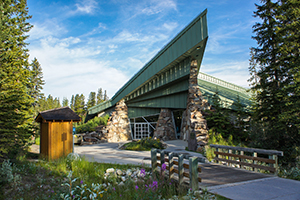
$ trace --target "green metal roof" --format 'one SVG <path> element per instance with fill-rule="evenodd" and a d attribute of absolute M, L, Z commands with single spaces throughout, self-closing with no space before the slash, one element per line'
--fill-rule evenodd
<path fill-rule="evenodd" d="M 157 79 L 163 83 L 157 87 L 159 87 L 186 76 L 189 74 L 189 70 L 182 73 L 169 74 L 177 70 L 181 69 L 181 64 L 184 60 L 197 59 L 199 66 L 202 60 L 208 36 L 207 23 L 207 17 L 206 19 L 207 9 L 198 16 L 161 50 L 138 72 L 115 94 L 111 100 L 95 106 L 88 109 L 88 114 L 90 115 L 98 113 L 115 105 L 119 101 L 124 98 L 129 100 L 131 95 L 134 98 L 140 95 L 145 88 L 154 81 L 155 84 L 156 77 L 161 77 Z M 170 79 L 175 76 L 174 80 Z M 159 103 L 157 105 L 159 108 Z"/>

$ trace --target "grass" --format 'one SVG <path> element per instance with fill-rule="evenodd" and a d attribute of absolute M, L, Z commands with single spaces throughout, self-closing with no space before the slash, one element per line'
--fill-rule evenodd
<path fill-rule="evenodd" d="M 150 168 L 143 166 L 125 165 L 90 162 L 83 158 L 76 160 L 72 160 L 64 158 L 53 161 L 37 160 L 30 162 L 26 159 L 10 161 L 6 160 L 0 166 L 0 199 L 80 199 L 80 197 L 89 197 L 86 199 L 123 199 L 121 200 L 130 199 L 180 199 L 184 196 L 189 196 L 189 199 L 223 199 L 222 198 L 204 191 L 203 194 L 190 192 L 187 187 L 178 187 L 177 183 L 172 180 L 168 180 L 163 173 L 158 173 L 154 176 L 149 176 Z M 106 178 L 105 173 L 108 168 L 112 168 L 124 170 L 139 168 L 140 171 L 137 179 L 127 179 L 122 186 L 115 176 Z M 29 153 L 30 158 L 34 158 L 37 156 Z"/>
<path fill-rule="evenodd" d="M 150 137 L 148 138 L 144 138 L 140 140 L 131 142 L 130 143 L 126 143 L 123 148 L 127 150 L 140 151 L 149 151 L 153 148 L 160 149 L 164 149 L 163 144 L 159 139 L 156 140 Z"/>

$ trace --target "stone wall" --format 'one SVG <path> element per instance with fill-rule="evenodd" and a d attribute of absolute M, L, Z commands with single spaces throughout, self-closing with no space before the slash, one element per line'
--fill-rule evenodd
<path fill-rule="evenodd" d="M 183 113 L 182 120 L 181 135 L 181 139 L 189 141 L 189 149 L 191 150 L 197 148 L 197 143 L 201 143 L 203 145 L 207 143 L 208 139 L 208 130 L 207 123 L 203 115 L 203 111 L 206 109 L 209 109 L 209 105 L 207 101 L 202 97 L 202 94 L 198 85 L 197 77 L 198 73 L 197 68 L 197 60 L 192 60 L 191 63 L 190 71 L 189 86 L 187 102 L 187 108 Z"/>
<path fill-rule="evenodd" d="M 154 133 L 154 137 L 164 140 L 164 141 L 168 140 L 172 140 L 176 139 L 176 137 L 173 120 L 172 113 L 173 112 L 169 109 L 161 109 L 161 110 L 158 121 L 157 122 L 156 129 Z"/>
<path fill-rule="evenodd" d="M 108 142 L 115 142 L 126 141 L 131 139 L 131 134 L 130 125 L 128 117 L 128 109 L 123 99 L 116 104 L 115 110 L 112 114 L 108 120 L 107 126 L 104 128 L 103 133 Z"/>

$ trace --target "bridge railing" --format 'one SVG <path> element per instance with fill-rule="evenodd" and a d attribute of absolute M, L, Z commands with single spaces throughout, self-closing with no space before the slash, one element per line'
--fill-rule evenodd
<path fill-rule="evenodd" d="M 210 147 L 215 148 L 214 154 L 217 156 L 213 159 L 215 159 L 217 163 L 222 162 L 224 162 L 228 164 L 226 165 L 232 166 L 234 165 L 239 167 L 240 168 L 248 167 L 248 169 L 252 169 L 253 171 L 257 172 L 257 169 L 260 169 L 268 171 L 272 173 L 277 174 L 278 170 L 278 156 L 283 156 L 283 151 L 271 150 L 260 149 L 252 148 L 238 147 L 219 145 L 211 144 Z M 266 155 L 269 157 L 267 158 L 263 157 L 258 157 L 258 155 Z M 249 153 L 253 155 L 249 156 Z M 248 155 L 244 155 L 245 153 L 248 154 Z M 224 150 L 226 151 L 228 152 L 224 152 Z"/>
<path fill-rule="evenodd" d="M 204 73 L 203 72 L 199 72 L 198 75 L 198 79 L 200 79 L 208 82 L 213 83 L 217 85 L 232 89 L 233 90 L 245 93 L 247 93 L 247 89 L 243 87 L 236 85 L 215 77 Z"/>
<path fill-rule="evenodd" d="M 160 150 L 156 149 L 152 149 L 151 152 L 151 160 L 152 172 L 156 172 L 155 171 L 159 172 L 159 166 L 162 171 L 163 165 L 167 166 L 166 167 L 166 170 L 168 170 L 170 180 L 171 179 L 175 179 L 175 174 L 179 175 L 178 176 L 178 181 L 179 185 L 183 184 L 184 178 L 185 177 L 189 178 L 189 184 L 190 188 L 194 191 L 199 189 L 199 187 L 198 183 L 201 182 L 201 178 L 197 174 L 201 172 L 201 169 L 199 165 L 198 167 L 198 157 L 186 157 L 185 155 L 181 154 L 174 153 L 169 151 Z M 184 159 L 188 159 L 189 160 L 189 164 L 184 163 Z M 186 172 L 185 169 L 189 170 L 189 172 Z M 173 159 L 178 157 L 178 160 Z"/>

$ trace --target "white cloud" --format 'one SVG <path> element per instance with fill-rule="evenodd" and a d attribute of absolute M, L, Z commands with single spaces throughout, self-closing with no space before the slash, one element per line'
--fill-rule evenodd
<path fill-rule="evenodd" d="M 177 6 L 175 2 L 172 0 L 162 0 L 164 1 L 158 0 L 151 0 L 153 1 L 149 1 L 149 4 L 151 5 L 146 5 L 146 7 L 145 8 L 141 10 L 141 13 L 148 15 L 151 15 L 161 13 L 165 11 L 166 10 L 170 10 L 172 9 L 177 10 Z"/>
<path fill-rule="evenodd" d="M 46 20 L 45 22 L 41 23 L 33 23 L 33 27 L 30 32 L 30 40 L 35 40 L 43 38 L 50 36 L 57 36 L 62 34 L 67 33 L 67 31 L 64 27 L 59 25 L 59 23 L 54 19 L 50 19 L 52 20 Z"/>
<path fill-rule="evenodd" d="M 249 65 L 249 61 L 242 61 L 238 62 L 236 61 L 232 61 L 230 62 L 219 63 L 209 64 L 204 64 L 201 66 L 200 71 L 218 78 L 237 85 L 248 88 L 249 87 L 249 83 L 247 81 L 250 77 L 248 70 Z"/>
<path fill-rule="evenodd" d="M 77 9 L 76 10 L 74 13 L 74 14 L 77 13 L 84 13 L 89 14 L 93 13 L 97 5 L 97 2 L 94 0 L 82 0 L 84 1 L 80 1 L 80 3 L 76 3 L 75 5 Z"/>

